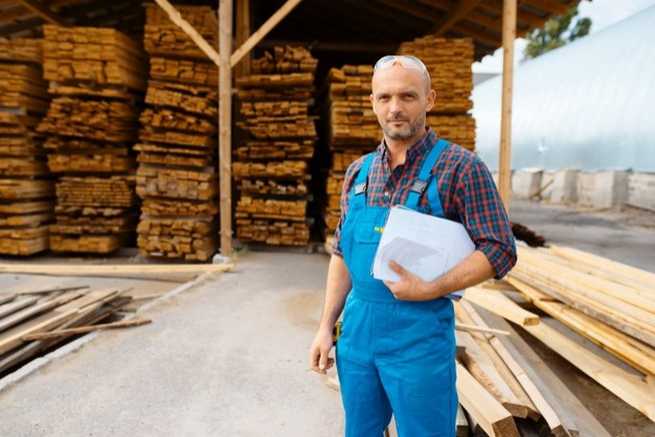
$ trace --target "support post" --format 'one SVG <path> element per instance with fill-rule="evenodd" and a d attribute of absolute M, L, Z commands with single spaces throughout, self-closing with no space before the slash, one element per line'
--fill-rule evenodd
<path fill-rule="evenodd" d="M 220 189 L 220 216 L 221 228 L 220 232 L 221 252 L 223 256 L 230 257 L 232 253 L 232 226 L 231 177 L 231 105 L 232 83 L 232 71 L 230 63 L 230 59 L 232 52 L 232 22 L 233 0 L 219 0 L 219 121 L 219 167 Z"/>
<path fill-rule="evenodd" d="M 514 44 L 516 33 L 517 11 L 517 0 L 504 0 L 503 5 L 503 17 L 502 21 L 503 25 L 502 37 L 503 45 L 503 66 L 502 89 L 501 116 L 500 143 L 499 166 L 499 191 L 505 207 L 509 214 L 511 199 L 511 135 L 513 78 Z"/>
<path fill-rule="evenodd" d="M 237 5 L 236 18 L 237 22 L 236 27 L 236 46 L 239 47 L 251 36 L 251 0 L 237 0 Z M 251 54 L 247 53 L 243 58 L 235 67 L 235 75 L 238 77 L 246 76 L 250 74 L 251 59 Z"/>

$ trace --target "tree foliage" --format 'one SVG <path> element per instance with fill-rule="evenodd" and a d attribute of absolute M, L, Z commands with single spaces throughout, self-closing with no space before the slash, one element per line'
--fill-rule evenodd
<path fill-rule="evenodd" d="M 527 35 L 528 44 L 524 51 L 525 60 L 535 58 L 549 51 L 560 47 L 568 43 L 584 36 L 588 34 L 591 28 L 592 22 L 590 18 L 578 18 L 579 13 L 577 5 L 569 10 L 566 14 L 554 17 L 546 21 L 542 29 L 535 29 Z"/>

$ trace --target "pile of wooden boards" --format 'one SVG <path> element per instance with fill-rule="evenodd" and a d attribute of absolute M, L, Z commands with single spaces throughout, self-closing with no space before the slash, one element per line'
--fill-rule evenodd
<path fill-rule="evenodd" d="M 467 290 L 463 301 L 456 305 L 458 320 L 488 328 L 509 331 L 511 336 L 458 333 L 458 342 L 465 350 L 458 355 L 462 364 L 458 372 L 461 404 L 489 435 L 517 435 L 512 428 L 512 417 L 543 417 L 553 435 L 609 436 L 581 405 L 571 406 L 571 401 L 578 401 L 504 319 L 518 326 L 601 385 L 655 422 L 655 307 L 654 274 L 575 249 L 557 246 L 535 249 L 519 246 L 519 262 L 504 281 L 484 284 Z"/>
<path fill-rule="evenodd" d="M 150 57 L 150 69 L 148 87 L 145 100 L 147 107 L 140 115 L 141 128 L 135 149 L 138 153 L 137 192 L 143 203 L 138 229 L 138 246 L 142 255 L 146 256 L 205 261 L 215 253 L 217 245 L 217 191 L 218 187 L 216 141 L 218 104 L 217 99 L 218 69 L 184 32 L 177 27 L 157 5 L 146 5 L 146 20 L 144 45 Z M 218 29 L 215 10 L 205 6 L 184 6 L 178 8 L 183 17 L 194 26 L 207 41 L 216 46 Z"/>
<path fill-rule="evenodd" d="M 16 39 L 14 40 L 0 40 L 0 253 L 12 255 L 30 255 L 48 249 L 48 222 L 52 221 L 53 209 L 51 199 L 53 192 L 52 182 L 49 180 L 45 152 L 43 145 L 44 139 L 36 130 L 37 124 L 48 108 L 47 83 L 43 80 L 41 50 L 42 52 L 42 40 L 34 39 Z"/>
<path fill-rule="evenodd" d="M 245 137 L 237 148 L 232 172 L 236 181 L 239 194 L 236 210 L 237 236 L 241 241 L 263 243 L 270 245 L 304 246 L 309 243 L 311 222 L 308 218 L 310 163 L 314 155 L 317 134 L 310 108 L 314 94 L 314 80 L 317 63 L 306 48 L 287 46 L 275 48 L 261 58 L 254 60 L 251 74 L 237 79 L 242 120 L 238 125 L 244 132 Z"/>
<path fill-rule="evenodd" d="M 92 325 L 116 315 L 117 311 L 129 303 L 133 299 L 125 294 L 126 290 L 114 289 L 91 290 L 86 287 L 57 287 L 46 290 L 36 290 L 19 293 L 3 292 L 0 296 L 0 375 L 3 375 L 20 365 L 52 349 L 76 335 L 74 333 L 38 340 L 29 340 L 28 336 L 82 326 Z"/>
<path fill-rule="evenodd" d="M 435 105 L 428 115 L 427 123 L 439 136 L 456 143 L 469 150 L 475 150 L 475 120 L 467 113 L 472 107 L 471 95 L 473 87 L 473 82 L 471 66 L 474 59 L 474 44 L 470 38 L 445 38 L 432 35 L 427 35 L 402 44 L 399 49 L 399 54 L 416 56 L 424 62 L 430 74 L 432 82 L 432 87 L 436 92 L 436 101 Z"/>
<path fill-rule="evenodd" d="M 135 229 L 134 160 L 130 147 L 136 139 L 139 100 L 144 89 L 145 64 L 142 49 L 129 38 L 114 29 L 87 27 L 61 27 L 47 24 L 44 28 L 44 79 L 51 81 L 49 90 L 53 97 L 46 116 L 38 126 L 38 131 L 48 136 L 44 146 L 48 151 L 48 165 L 51 172 L 57 176 L 56 190 L 57 200 L 55 211 L 56 223 L 50 227 L 50 247 L 52 251 L 107 254 L 114 251 L 127 242 Z"/>
<path fill-rule="evenodd" d="M 346 65 L 339 69 L 333 68 L 329 71 L 327 79 L 327 93 L 325 109 L 328 135 L 327 145 L 330 156 L 330 166 L 326 185 L 327 199 L 324 215 L 327 235 L 332 235 L 336 229 L 340 216 L 340 199 L 345 172 L 351 163 L 364 154 L 373 151 L 382 138 L 382 132 L 370 102 L 371 86 L 373 67 L 368 65 Z"/>

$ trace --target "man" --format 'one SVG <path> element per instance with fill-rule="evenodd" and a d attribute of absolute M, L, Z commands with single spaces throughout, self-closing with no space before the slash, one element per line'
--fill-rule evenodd
<path fill-rule="evenodd" d="M 343 309 L 342 333 L 337 344 L 337 364 L 345 413 L 347 437 L 380 437 L 393 414 L 400 437 L 455 436 L 456 412 L 454 310 L 447 293 L 475 285 L 489 278 L 504 276 L 516 263 L 516 250 L 508 218 L 488 169 L 473 153 L 439 138 L 426 124 L 426 114 L 433 106 L 436 98 L 426 66 L 417 58 L 408 56 L 385 56 L 376 63 L 372 80 L 371 103 L 385 136 L 377 150 L 352 163 L 346 174 L 341 201 L 342 215 L 335 237 L 334 253 L 329 264 L 324 308 L 319 328 L 310 350 L 310 367 L 322 374 L 334 363 L 328 356 L 332 346 L 332 330 Z M 463 223 L 476 247 L 474 253 L 434 281 L 426 282 L 392 262 L 391 267 L 401 278 L 396 282 L 381 282 L 371 276 L 373 260 L 390 207 L 397 204 Z"/>

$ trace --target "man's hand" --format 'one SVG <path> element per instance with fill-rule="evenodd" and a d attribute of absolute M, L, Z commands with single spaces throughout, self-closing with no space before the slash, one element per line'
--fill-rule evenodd
<path fill-rule="evenodd" d="M 431 288 L 434 288 L 434 284 L 425 281 L 405 269 L 400 265 L 394 261 L 390 261 L 389 266 L 400 278 L 397 282 L 388 281 L 384 281 L 385 285 L 390 289 L 396 299 L 406 301 L 420 301 L 431 300 L 440 296 Z"/>
<path fill-rule="evenodd" d="M 333 346 L 333 341 L 332 332 L 321 328 L 317 333 L 310 349 L 309 360 L 311 369 L 316 372 L 324 375 L 328 369 L 332 367 L 334 363 L 334 359 L 328 357 L 328 355 Z"/>

